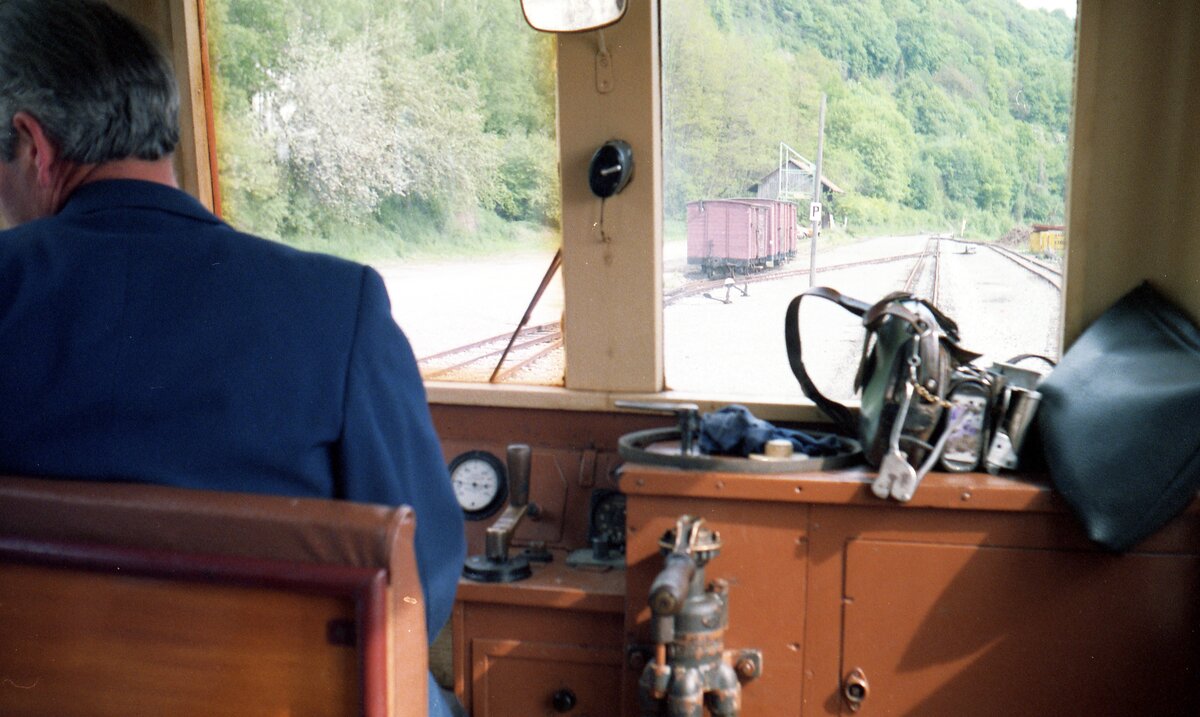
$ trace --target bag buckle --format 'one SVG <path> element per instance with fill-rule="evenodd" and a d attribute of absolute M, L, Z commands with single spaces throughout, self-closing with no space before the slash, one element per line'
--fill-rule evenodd
<path fill-rule="evenodd" d="M 872 485 L 872 491 L 878 498 L 887 499 L 895 490 L 914 492 L 917 479 L 916 471 L 907 460 L 907 454 L 900 449 L 900 439 L 911 403 L 917 368 L 921 363 L 913 340 L 913 351 L 908 360 L 909 376 L 904 379 L 903 386 L 904 394 L 890 432 L 888 450 L 881 459 L 877 476 Z M 906 489 L 911 484 L 911 490 Z"/>

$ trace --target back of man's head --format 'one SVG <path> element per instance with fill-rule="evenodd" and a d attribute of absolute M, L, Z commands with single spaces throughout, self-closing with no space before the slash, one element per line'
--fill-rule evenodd
<path fill-rule="evenodd" d="M 172 152 L 179 140 L 178 91 L 170 63 L 144 31 L 99 0 L 0 0 L 0 160 L 13 161 L 17 140 L 12 123 L 15 113 L 24 111 L 35 117 L 59 148 L 61 158 L 84 165 L 129 158 L 156 160 Z"/>

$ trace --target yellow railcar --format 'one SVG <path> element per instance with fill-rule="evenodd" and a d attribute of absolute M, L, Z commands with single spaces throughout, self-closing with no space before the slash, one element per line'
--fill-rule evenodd
<path fill-rule="evenodd" d="M 1064 251 L 1064 239 L 1065 227 L 1061 225 L 1054 225 L 1034 224 L 1029 240 L 1029 248 L 1032 253 L 1040 255 L 1047 255 L 1062 256 Z"/>

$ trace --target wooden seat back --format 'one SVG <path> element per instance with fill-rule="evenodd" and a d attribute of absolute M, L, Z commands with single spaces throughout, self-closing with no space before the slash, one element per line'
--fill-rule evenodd
<path fill-rule="evenodd" d="M 233 716 L 420 715 L 425 713 L 428 661 L 423 601 L 413 550 L 414 516 L 409 507 L 392 508 L 326 500 L 223 493 L 144 485 L 0 477 L 0 713 L 7 716 L 228 715 Z"/>

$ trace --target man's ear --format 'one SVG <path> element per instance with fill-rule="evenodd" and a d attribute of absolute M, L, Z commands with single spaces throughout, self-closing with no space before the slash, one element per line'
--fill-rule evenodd
<path fill-rule="evenodd" d="M 39 121 L 28 112 L 20 111 L 13 116 L 12 124 L 18 135 L 18 148 L 23 141 L 29 143 L 18 151 L 29 152 L 28 158 L 36 170 L 36 178 L 38 185 L 45 188 L 51 186 L 54 180 L 53 174 L 59 159 L 59 146 L 48 137 Z"/>

